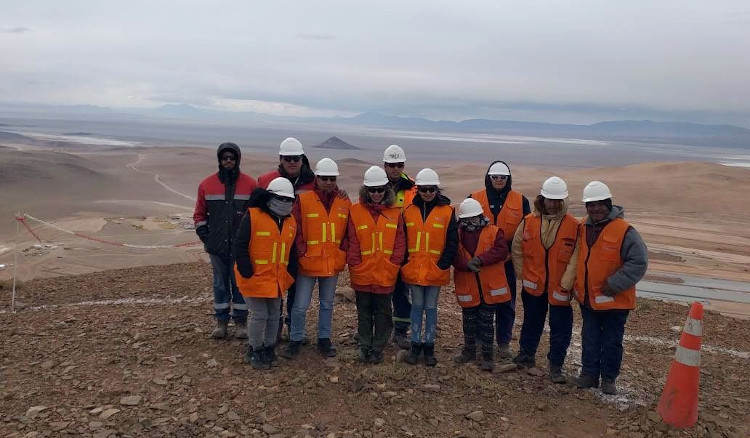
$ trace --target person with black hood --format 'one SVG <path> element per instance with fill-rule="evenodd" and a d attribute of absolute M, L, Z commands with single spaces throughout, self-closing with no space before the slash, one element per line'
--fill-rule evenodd
<path fill-rule="evenodd" d="M 244 360 L 255 369 L 267 369 L 278 365 L 275 349 L 283 294 L 295 280 L 287 271 L 290 255 L 297 230 L 296 221 L 291 216 L 295 196 L 292 185 L 287 179 L 280 177 L 270 182 L 267 189 L 257 188 L 252 194 L 247 212 L 242 219 L 234 243 L 235 262 L 234 273 L 240 291 L 247 301 L 250 309 L 250 321 L 248 325 L 248 347 Z"/>
<path fill-rule="evenodd" d="M 418 194 L 404 210 L 403 214 L 406 230 L 408 261 L 401 269 L 401 274 L 410 291 L 411 297 L 411 348 L 404 361 L 413 365 L 417 363 L 421 352 L 424 352 L 425 366 L 435 366 L 437 362 L 434 352 L 437 324 L 437 306 L 440 287 L 450 284 L 450 268 L 458 249 L 458 230 L 453 208 L 450 199 L 440 193 L 438 175 L 433 169 L 425 168 L 416 175 Z M 422 334 L 424 316 L 424 337 Z"/>
<path fill-rule="evenodd" d="M 512 190 L 512 177 L 509 167 L 505 162 L 498 160 L 490 164 L 484 180 L 485 189 L 473 193 L 468 196 L 475 199 L 482 205 L 485 216 L 489 218 L 492 224 L 502 229 L 507 241 L 509 254 L 512 239 L 518 226 L 524 217 L 531 212 L 530 205 L 528 199 L 517 191 Z M 507 283 L 511 290 L 512 296 L 511 300 L 497 305 L 496 316 L 496 336 L 501 359 L 510 359 L 514 356 L 510 346 L 515 315 L 516 281 L 516 273 L 513 266 L 512 260 L 509 256 L 505 263 L 505 270 Z"/>
<path fill-rule="evenodd" d="M 215 339 L 223 339 L 227 337 L 228 323 L 231 317 L 235 324 L 235 338 L 246 339 L 247 306 L 235 283 L 232 273 L 232 243 L 241 219 L 245 212 L 250 195 L 257 185 L 255 179 L 240 171 L 241 151 L 235 143 L 227 142 L 219 145 L 217 150 L 218 172 L 207 177 L 200 183 L 193 216 L 197 234 L 210 258 L 213 270 L 213 289 L 214 295 L 213 306 L 217 325 L 210 335 Z"/>
<path fill-rule="evenodd" d="M 292 184 L 296 195 L 314 190 L 314 174 L 310 166 L 309 159 L 305 154 L 301 142 L 295 138 L 289 137 L 281 142 L 279 150 L 279 163 L 278 168 L 259 177 L 258 186 L 265 189 L 271 181 L 279 177 L 284 177 Z M 286 315 L 283 322 L 287 327 L 287 332 L 291 333 L 291 315 L 296 295 L 296 283 L 294 283 L 287 292 Z M 299 268 L 297 258 L 293 257 L 288 266 L 290 274 L 296 279 Z M 279 324 L 279 339 L 281 336 L 281 330 L 284 324 Z M 303 345 L 309 340 L 304 336 Z M 284 304 L 282 301 L 282 318 Z"/>

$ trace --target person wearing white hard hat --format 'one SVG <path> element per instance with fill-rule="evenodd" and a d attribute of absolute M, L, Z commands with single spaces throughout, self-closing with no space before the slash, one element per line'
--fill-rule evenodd
<path fill-rule="evenodd" d="M 486 217 L 490 218 L 490 223 L 499 227 L 502 231 L 510 249 L 510 245 L 517 228 L 524 216 L 531 212 L 528 199 L 520 193 L 512 189 L 512 177 L 510 169 L 506 162 L 498 161 L 492 162 L 487 171 L 484 180 L 485 189 L 473 193 L 469 196 L 480 202 L 482 206 Z M 505 264 L 505 270 L 506 278 L 512 293 L 512 300 L 498 305 L 496 316 L 496 336 L 501 359 L 511 359 L 513 355 L 510 344 L 515 316 L 516 278 L 518 273 L 514 270 L 512 261 L 509 257 Z"/>
<path fill-rule="evenodd" d="M 395 195 L 389 184 L 385 171 L 380 167 L 372 166 L 365 172 L 363 184 L 359 192 L 359 202 L 351 207 L 347 229 L 346 256 L 351 278 L 351 286 L 355 290 L 358 321 L 358 335 L 359 349 L 357 357 L 359 361 L 378 364 L 384 361 L 383 352 L 388 342 L 393 325 L 391 301 L 391 297 L 406 249 L 404 226 L 404 221 L 399 208 L 395 206 Z"/>
<path fill-rule="evenodd" d="M 624 208 L 613 204 L 611 191 L 607 185 L 599 181 L 592 181 L 583 190 L 583 201 L 586 205 L 587 217 L 579 224 L 577 268 L 573 294 L 580 304 L 583 322 L 582 331 L 582 370 L 575 384 L 581 388 L 599 387 L 601 377 L 601 391 L 606 394 L 616 394 L 616 379 L 619 374 L 622 361 L 625 326 L 629 312 L 635 308 L 636 294 L 636 285 L 646 273 L 648 264 L 648 250 L 640 235 L 624 218 Z"/>
<path fill-rule="evenodd" d="M 266 189 L 258 188 L 251 195 L 247 211 L 243 217 L 233 243 L 233 250 L 235 257 L 234 275 L 239 289 L 250 307 L 250 317 L 248 328 L 248 347 L 244 360 L 255 369 L 266 369 L 279 364 L 275 352 L 282 296 L 295 279 L 286 271 L 297 229 L 296 221 L 290 216 L 295 196 L 293 186 L 286 178 L 280 177 L 271 181 Z"/>
<path fill-rule="evenodd" d="M 290 341 L 281 356 L 291 359 L 298 355 L 304 336 L 306 316 L 316 282 L 319 290 L 318 334 L 317 345 L 318 351 L 325 357 L 336 357 L 336 350 L 331 341 L 331 337 L 334 297 L 338 276 L 345 266 L 345 253 L 340 247 L 345 244 L 346 230 L 351 202 L 348 198 L 340 196 L 337 180 L 340 174 L 337 164 L 331 158 L 322 158 L 315 167 L 315 181 L 313 191 L 299 194 L 292 213 L 297 223 L 297 232 L 295 247 L 299 270 L 296 279 L 296 294 L 291 313 Z"/>
<path fill-rule="evenodd" d="M 410 364 L 416 364 L 422 352 L 426 366 L 434 366 L 438 363 L 434 353 L 437 325 L 437 306 L 440 288 L 450 283 L 450 268 L 458 246 L 457 224 L 450 199 L 441 194 L 439 176 L 433 169 L 426 168 L 417 173 L 416 180 L 418 195 L 413 198 L 412 203 L 404 208 L 403 215 L 406 226 L 406 235 L 408 254 L 408 259 L 401 270 L 401 275 L 411 294 L 411 346 L 405 361 Z M 424 316 L 424 334 L 422 334 L 423 324 Z"/>
<path fill-rule="evenodd" d="M 535 357 L 549 311 L 550 342 L 547 357 L 549 364 L 549 377 L 555 383 L 567 383 L 562 369 L 572 335 L 573 314 L 570 302 L 576 267 L 576 244 L 578 233 L 578 220 L 568 212 L 568 191 L 566 181 L 554 175 L 543 182 L 540 193 L 534 201 L 533 212 L 525 217 L 517 229 L 512 242 L 512 255 L 515 271 L 521 274 L 522 288 L 521 296 L 524 310 L 524 316 L 519 343 L 519 354 L 512 360 L 520 367 L 530 368 L 535 366 Z"/>
<path fill-rule="evenodd" d="M 215 339 L 225 339 L 228 335 L 228 325 L 230 318 L 234 321 L 235 329 L 234 336 L 239 339 L 246 338 L 247 305 L 237 288 L 232 271 L 232 243 L 252 192 L 257 186 L 255 179 L 240 171 L 241 151 L 235 143 L 227 142 L 219 145 L 217 150 L 218 172 L 206 177 L 199 185 L 193 217 L 197 234 L 204 245 L 204 249 L 209 255 L 213 273 L 213 306 L 216 325 L 210 336 Z"/>
<path fill-rule="evenodd" d="M 481 354 L 480 369 L 491 372 L 494 368 L 494 318 L 498 304 L 510 301 L 511 295 L 504 274 L 504 263 L 508 255 L 507 243 L 501 229 L 491 224 L 486 216 L 480 203 L 474 199 L 468 197 L 460 205 L 458 210 L 459 246 L 457 253 L 453 260 L 455 291 L 457 301 L 462 309 L 464 344 L 460 353 L 454 357 L 454 362 L 460 365 L 477 359 L 477 339 L 481 344 Z"/>
<path fill-rule="evenodd" d="M 416 186 L 414 182 L 405 172 L 406 157 L 404 149 L 397 145 L 390 145 L 385 150 L 383 156 L 383 168 L 387 175 L 389 185 L 395 194 L 395 206 L 402 209 L 411 204 L 416 194 Z M 393 293 L 394 319 L 394 344 L 403 349 L 409 349 L 411 345 L 408 338 L 408 332 L 410 325 L 411 304 L 409 300 L 409 290 L 399 274 Z"/>

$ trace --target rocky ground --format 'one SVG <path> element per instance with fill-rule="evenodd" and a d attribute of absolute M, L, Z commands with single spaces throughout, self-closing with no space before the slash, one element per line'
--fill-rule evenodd
<path fill-rule="evenodd" d="M 210 266 L 202 263 L 124 269 L 33 281 L 23 284 L 19 292 L 20 310 L 11 314 L 8 284 L 0 284 L 0 332 L 3 336 L 0 363 L 0 432 L 4 436 L 50 437 L 65 436 L 160 436 L 393 437 L 410 436 L 477 437 L 509 436 L 738 437 L 750 435 L 750 338 L 750 323 L 709 312 L 705 315 L 699 422 L 693 429 L 675 430 L 662 423 L 654 411 L 688 310 L 685 306 L 642 299 L 628 322 L 623 374 L 619 380 L 620 396 L 604 396 L 597 390 L 579 390 L 570 385 L 554 385 L 546 378 L 545 340 L 537 357 L 539 370 L 484 373 L 474 365 L 456 366 L 451 361 L 461 344 L 460 311 L 449 289 L 442 291 L 437 354 L 441 363 L 434 369 L 395 362 L 396 350 L 391 348 L 384 364 L 374 366 L 357 363 L 352 335 L 356 326 L 356 313 L 345 275 L 341 277 L 333 328 L 340 355 L 325 361 L 310 347 L 305 348 L 300 358 L 265 372 L 254 371 L 243 362 L 244 344 L 238 340 L 215 341 L 208 338 L 212 327 Z M 576 330 L 565 370 L 570 375 L 577 374 L 580 364 L 580 318 L 576 311 Z M 316 314 L 310 311 L 307 330 L 314 336 Z M 523 316 L 519 308 L 517 325 Z"/>

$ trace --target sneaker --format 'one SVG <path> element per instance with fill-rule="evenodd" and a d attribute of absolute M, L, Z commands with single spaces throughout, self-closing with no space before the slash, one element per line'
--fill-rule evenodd
<path fill-rule="evenodd" d="M 270 364 L 266 359 L 264 352 L 265 352 L 265 348 L 254 349 L 249 345 L 245 357 L 246 362 L 250 364 L 253 369 L 260 370 L 265 370 L 270 368 Z"/>
<path fill-rule="evenodd" d="M 435 367 L 438 362 L 434 354 L 434 344 L 424 344 L 423 347 L 424 358 L 425 362 L 425 366 L 430 367 Z"/>
<path fill-rule="evenodd" d="M 265 347 L 265 352 L 266 358 L 271 368 L 272 367 L 278 367 L 279 365 L 278 357 L 277 357 L 275 349 L 277 347 L 274 345 L 269 346 Z"/>
<path fill-rule="evenodd" d="M 246 322 L 235 322 L 235 330 L 234 335 L 235 339 L 247 339 L 248 335 Z"/>
<path fill-rule="evenodd" d="M 574 379 L 574 383 L 577 387 L 582 389 L 593 388 L 597 388 L 599 385 L 599 381 L 593 377 L 585 374 L 581 374 L 578 378 Z"/>
<path fill-rule="evenodd" d="M 423 348 L 423 344 L 415 342 L 411 342 L 410 349 L 404 360 L 407 363 L 411 365 L 416 365 L 418 361 Z"/>
<path fill-rule="evenodd" d="M 521 352 L 511 360 L 520 368 L 531 368 L 535 366 L 535 357 Z"/>
<path fill-rule="evenodd" d="M 370 357 L 370 362 L 373 364 L 378 364 L 382 363 L 384 359 L 383 352 L 381 351 L 372 351 Z"/>
<path fill-rule="evenodd" d="M 499 358 L 502 359 L 512 359 L 514 356 L 514 354 L 509 345 L 510 344 L 498 344 L 498 350 Z"/>
<path fill-rule="evenodd" d="M 616 387 L 615 380 L 611 379 L 602 379 L 601 385 L 601 389 L 604 394 L 612 395 L 616 395 L 617 391 Z"/>
<path fill-rule="evenodd" d="M 297 357 L 300 351 L 301 345 L 301 341 L 290 341 L 280 354 L 281 357 L 288 359 L 293 359 Z"/>
<path fill-rule="evenodd" d="M 568 381 L 562 371 L 562 367 L 558 366 L 550 365 L 549 376 L 550 380 L 554 383 L 559 384 L 564 384 Z"/>
<path fill-rule="evenodd" d="M 211 334 L 211 338 L 216 339 L 225 339 L 227 336 L 227 332 L 228 322 L 224 321 L 217 321 L 217 325 L 215 329 L 213 330 Z"/>
<path fill-rule="evenodd" d="M 332 344 L 330 338 L 319 338 L 317 344 L 318 350 L 323 357 L 335 357 L 337 353 L 336 348 Z"/>
<path fill-rule="evenodd" d="M 370 348 L 366 347 L 363 347 L 358 350 L 357 359 L 359 361 L 365 363 L 369 363 L 371 360 L 371 352 Z"/>
<path fill-rule="evenodd" d="M 469 346 L 464 346 L 460 353 L 454 357 L 454 362 L 458 364 L 464 364 L 476 360 L 477 354 L 476 350 L 476 346 L 471 347 Z"/>
<path fill-rule="evenodd" d="M 479 366 L 480 370 L 490 372 L 492 372 L 494 368 L 494 359 L 492 354 L 483 353 L 482 356 Z"/>
<path fill-rule="evenodd" d="M 407 334 L 404 332 L 396 332 L 395 334 L 394 332 L 393 342 L 395 345 L 402 349 L 410 349 L 411 347 L 411 343 L 409 339 L 407 338 Z"/>

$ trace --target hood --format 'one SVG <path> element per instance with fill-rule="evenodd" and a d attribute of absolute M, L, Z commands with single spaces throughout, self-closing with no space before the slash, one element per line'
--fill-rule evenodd
<path fill-rule="evenodd" d="M 485 187 L 488 192 L 494 192 L 502 194 L 507 194 L 512 188 L 512 171 L 509 165 L 505 162 L 501 160 L 496 160 L 489 165 L 485 174 Z M 508 167 L 510 175 L 509 174 L 507 182 L 505 186 L 500 192 L 496 192 L 492 185 L 491 181 L 488 174 L 489 170 L 494 163 L 503 163 Z"/>
<path fill-rule="evenodd" d="M 359 201 L 369 207 L 373 205 L 382 205 L 380 204 L 373 204 L 367 186 L 361 185 L 359 192 Z M 394 191 L 390 186 L 386 186 L 386 189 L 384 199 L 382 203 L 383 207 L 392 207 L 396 200 Z"/>
<path fill-rule="evenodd" d="M 542 195 L 538 195 L 535 199 L 533 204 L 532 213 L 536 216 L 543 216 L 550 219 L 560 219 L 567 214 L 569 207 L 569 198 L 565 198 L 564 200 L 562 209 L 556 214 L 552 216 L 547 214 L 543 204 L 544 198 Z"/>
<path fill-rule="evenodd" d="M 241 152 L 239 147 L 234 143 L 230 142 L 226 142 L 219 145 L 217 149 L 218 173 L 219 180 L 225 185 L 233 186 L 239 176 L 240 172 Z M 221 162 L 221 158 L 222 151 L 230 150 L 236 155 L 237 159 L 235 166 L 232 170 L 227 170 L 222 167 Z"/>
<path fill-rule="evenodd" d="M 271 198 L 272 194 L 265 189 L 258 187 L 253 190 L 250 196 L 248 203 L 248 208 L 259 208 L 267 213 L 272 214 L 268 208 L 267 204 L 269 199 Z"/>
<path fill-rule="evenodd" d="M 612 220 L 616 218 L 624 218 L 624 208 L 620 206 L 614 205 L 613 204 L 612 209 L 606 219 L 601 222 L 607 222 Z M 586 222 L 587 225 L 593 225 L 593 223 L 587 215 Z"/>

